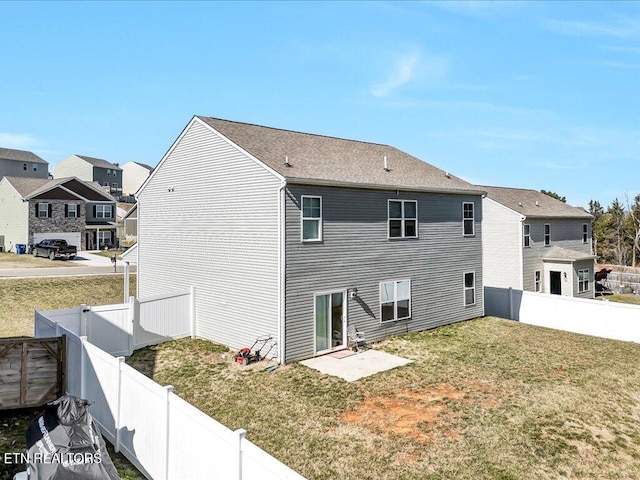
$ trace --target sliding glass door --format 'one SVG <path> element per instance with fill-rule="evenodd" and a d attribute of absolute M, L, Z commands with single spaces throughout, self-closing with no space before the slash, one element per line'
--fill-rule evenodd
<path fill-rule="evenodd" d="M 315 353 L 343 347 L 345 342 L 344 336 L 346 316 L 345 305 L 345 295 L 343 291 L 324 294 L 316 295 L 315 300 Z"/>

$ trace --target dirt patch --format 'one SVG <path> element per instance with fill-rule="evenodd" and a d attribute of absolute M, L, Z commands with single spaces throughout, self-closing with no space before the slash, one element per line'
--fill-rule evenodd
<path fill-rule="evenodd" d="M 346 411 L 340 414 L 341 420 L 385 434 L 409 437 L 421 443 L 427 443 L 432 440 L 434 428 L 441 423 L 446 423 L 446 417 L 453 415 L 448 405 L 452 402 L 470 402 L 480 400 L 480 405 L 485 408 L 493 408 L 499 404 L 498 398 L 490 396 L 490 386 L 483 383 L 468 383 L 469 391 L 461 391 L 446 383 L 438 384 L 430 388 L 419 391 L 411 391 L 407 390 L 383 396 L 374 397 L 367 399 L 358 405 L 354 410 Z M 457 439 L 460 435 L 458 431 L 450 429 L 446 429 L 443 434 L 450 439 Z"/>

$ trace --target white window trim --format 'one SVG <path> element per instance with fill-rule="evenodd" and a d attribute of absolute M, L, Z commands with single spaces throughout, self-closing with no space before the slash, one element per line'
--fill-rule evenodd
<path fill-rule="evenodd" d="M 300 212 L 300 216 L 301 220 L 300 227 L 300 237 L 302 242 L 307 243 L 313 243 L 322 242 L 323 236 L 323 205 L 322 196 L 312 195 L 301 195 Z M 304 217 L 304 199 L 320 199 L 320 217 Z M 304 238 L 304 220 L 318 221 L 318 238 L 308 239 Z"/>
<path fill-rule="evenodd" d="M 37 218 L 49 218 L 49 204 L 47 203 L 38 203 L 38 213 Z M 44 215 L 41 215 L 41 211 L 43 205 L 44 207 Z"/>
<path fill-rule="evenodd" d="M 402 279 L 400 280 L 389 280 L 383 281 L 379 283 L 379 307 L 380 323 L 387 324 L 385 323 L 396 322 L 411 319 L 412 313 L 412 287 L 410 279 Z M 394 318 L 389 320 L 383 320 L 382 307 L 382 285 L 388 283 L 394 283 L 394 295 L 393 299 L 394 307 Z M 409 315 L 405 317 L 397 318 L 398 286 L 401 282 L 409 282 Z"/>
<path fill-rule="evenodd" d="M 101 218 L 99 219 L 111 218 L 113 214 L 112 205 L 108 204 L 97 204 L 96 207 L 96 213 L 95 217 L 96 219 Z"/>
<path fill-rule="evenodd" d="M 32 163 L 32 168 L 34 172 L 37 172 L 38 170 L 38 164 L 36 163 Z"/>
<path fill-rule="evenodd" d="M 529 224 L 523 224 L 523 247 L 526 248 L 531 248 L 531 225 Z M 525 232 L 525 227 L 528 227 L 529 232 L 527 235 Z M 527 246 L 527 239 L 529 240 Z"/>
<path fill-rule="evenodd" d="M 538 293 L 542 292 L 542 271 L 538 270 L 534 272 L 534 292 Z"/>
<path fill-rule="evenodd" d="M 582 270 L 578 270 L 578 293 L 582 293 L 589 292 L 590 290 L 590 273 L 589 269 L 580 269 Z M 587 277 L 585 281 L 581 280 L 580 278 L 582 273 L 586 274 L 586 278 Z M 581 284 L 586 282 L 586 287 L 585 289 L 581 289 Z"/>
<path fill-rule="evenodd" d="M 582 242 L 583 244 L 587 244 L 588 242 L 588 225 L 589 224 L 586 223 L 582 224 Z"/>
<path fill-rule="evenodd" d="M 477 301 L 476 280 L 476 275 L 475 271 L 468 271 L 463 273 L 463 306 L 467 307 L 476 305 Z M 466 290 L 473 290 L 473 303 L 466 304 Z M 467 287 L 465 282 L 467 274 L 473 274 L 473 287 Z"/>
<path fill-rule="evenodd" d="M 475 236 L 475 206 L 474 202 L 462 202 L 462 226 L 463 236 L 468 237 Z M 466 221 L 471 220 L 472 229 L 472 233 L 466 235 L 464 226 Z M 471 212 L 473 216 L 469 219 L 465 218 L 465 205 L 471 205 L 472 207 Z"/>
<path fill-rule="evenodd" d="M 547 247 L 551 246 L 551 224 L 547 223 L 545 223 L 543 232 L 544 236 L 544 246 Z M 548 229 L 549 233 L 547 235 L 547 227 L 549 227 Z M 547 240 L 547 236 L 548 238 L 548 243 Z"/>
<path fill-rule="evenodd" d="M 78 204 L 72 203 L 68 204 L 67 205 L 67 218 L 78 218 L 79 216 L 79 208 Z M 73 210 L 74 214 L 72 217 L 71 212 L 71 207 L 73 207 Z"/>
<path fill-rule="evenodd" d="M 387 238 L 390 240 L 413 239 L 417 239 L 419 235 L 418 232 L 419 228 L 418 215 L 419 217 L 418 208 L 418 201 L 416 200 L 392 199 L 388 199 L 387 212 Z M 402 235 L 398 237 L 392 237 L 390 234 L 390 220 L 401 220 L 401 231 Z M 401 218 L 390 218 L 390 202 L 401 202 Z M 404 203 L 414 203 L 415 205 L 416 216 L 415 219 L 411 218 L 404 218 Z M 415 226 L 415 236 L 405 236 L 405 220 L 414 220 L 416 225 Z"/>
<path fill-rule="evenodd" d="M 27 171 L 28 169 L 28 165 L 27 163 L 23 163 L 23 171 Z"/>
<path fill-rule="evenodd" d="M 346 345 L 347 339 L 346 340 L 347 331 L 348 314 L 347 310 L 348 306 L 347 299 L 347 289 L 339 290 L 320 291 L 320 292 L 314 293 L 313 314 L 314 348 L 314 352 L 321 353 L 332 351 L 333 347 L 326 350 L 318 351 L 317 348 L 316 322 L 317 316 L 317 297 L 322 296 L 331 295 L 337 293 L 343 293 L 343 301 L 342 305 L 343 313 L 342 323 L 343 333 L 343 346 Z"/>

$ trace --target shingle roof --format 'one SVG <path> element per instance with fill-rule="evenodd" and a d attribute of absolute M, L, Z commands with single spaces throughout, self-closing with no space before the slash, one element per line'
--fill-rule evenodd
<path fill-rule="evenodd" d="M 29 151 L 18 150 L 14 149 L 4 148 L 0 147 L 0 159 L 3 159 L 42 164 L 48 164 L 48 162 L 44 160 L 40 157 Z"/>
<path fill-rule="evenodd" d="M 76 156 L 86 161 L 96 167 L 103 168 L 113 169 L 117 170 L 121 170 L 120 167 L 106 160 L 76 154 Z"/>
<path fill-rule="evenodd" d="M 28 196 L 33 192 L 40 190 L 42 186 L 48 185 L 52 186 L 58 184 L 58 180 L 45 179 L 41 178 L 15 177 L 8 176 L 4 177 L 16 190 L 24 198 Z"/>
<path fill-rule="evenodd" d="M 133 161 L 133 163 L 135 163 L 140 166 L 144 168 L 145 168 L 150 171 L 154 170 L 154 167 L 152 167 L 146 164 L 138 162 Z"/>
<path fill-rule="evenodd" d="M 476 186 L 478 188 L 486 191 L 489 198 L 529 218 L 534 218 L 538 217 L 545 218 L 551 217 L 564 218 L 592 218 L 592 216 L 583 209 L 579 207 L 574 207 L 535 190 L 487 186 Z"/>
<path fill-rule="evenodd" d="M 198 116 L 199 119 L 281 175 L 293 182 L 317 181 L 340 185 L 364 185 L 397 187 L 439 191 L 457 191 L 479 194 L 481 190 L 467 182 L 391 146 L 286 130 L 207 117 Z M 383 170 L 385 155 L 387 159 L 388 171 Z M 285 166 L 285 158 L 288 158 L 289 166 Z"/>
<path fill-rule="evenodd" d="M 576 261 L 596 258 L 596 256 L 591 254 L 586 253 L 554 246 L 543 256 L 543 260 L 554 261 L 552 260 L 569 261 Z"/>

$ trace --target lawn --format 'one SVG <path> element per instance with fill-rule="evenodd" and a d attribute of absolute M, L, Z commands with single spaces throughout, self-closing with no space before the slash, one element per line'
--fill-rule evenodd
<path fill-rule="evenodd" d="M 43 310 L 76 307 L 82 303 L 89 305 L 100 305 L 123 302 L 123 278 L 119 276 L 104 276 L 19 279 L 0 279 L 0 337 L 19 336 L 33 336 L 33 309 Z M 0 453 L 21 452 L 26 448 L 25 430 L 28 423 L 40 413 L 40 409 L 26 409 L 4 411 L 0 412 Z M 128 480 L 145 479 L 121 454 L 115 455 L 111 449 L 110 454 L 122 478 Z M 11 465 L 6 465 L 0 455 L 0 480 L 10 480 L 17 471 L 25 469 Z M 136 275 L 131 275 L 131 294 L 135 292 Z M 22 255 L 17 257 L 33 258 L 30 256 Z M 49 259 L 35 259 L 49 262 Z"/>
<path fill-rule="evenodd" d="M 631 304 L 640 305 L 640 295 L 630 294 L 609 294 L 605 295 L 596 297 L 603 300 L 607 300 L 620 303 L 626 303 Z"/>
<path fill-rule="evenodd" d="M 73 267 L 79 265 L 71 261 L 51 261 L 50 259 L 41 257 L 33 257 L 33 255 L 26 254 L 18 255 L 14 253 L 0 252 L 0 269 L 16 269 L 39 268 L 66 267 Z"/>
<path fill-rule="evenodd" d="M 389 339 L 376 348 L 414 360 L 412 364 L 351 383 L 321 374 L 296 363 L 266 373 L 260 364 L 244 368 L 231 362 L 225 348 L 203 340 L 185 339 L 137 351 L 127 362 L 163 384 L 173 384 L 176 393 L 230 428 L 247 428 L 249 439 L 311 480 L 336 479 L 557 479 L 640 478 L 640 436 L 637 426 L 640 415 L 640 345 L 632 344 L 538 328 L 495 318 L 486 318 Z"/>

